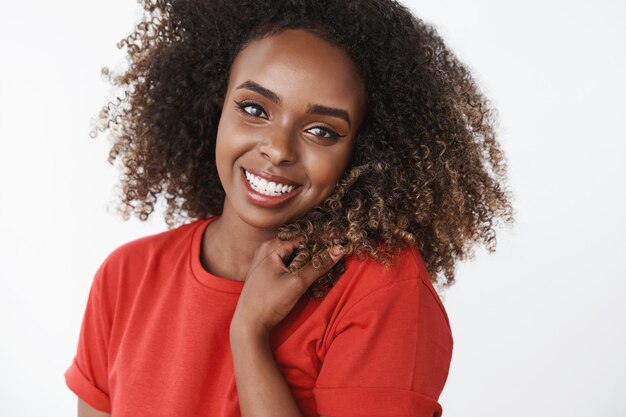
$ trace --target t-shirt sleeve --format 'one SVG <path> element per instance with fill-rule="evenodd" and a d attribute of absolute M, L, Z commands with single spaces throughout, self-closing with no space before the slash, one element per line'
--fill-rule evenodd
<path fill-rule="evenodd" d="M 398 282 L 372 292 L 347 309 L 343 315 L 338 318 L 332 339 L 329 343 L 314 389 L 318 415 L 332 417 L 438 417 L 443 414 L 438 399 L 447 379 L 452 353 L 452 337 L 447 315 L 435 291 L 419 279 L 411 279 Z"/>
<path fill-rule="evenodd" d="M 111 312 L 107 305 L 107 299 L 106 288 L 103 284 L 106 266 L 106 260 L 96 272 L 91 287 L 81 326 L 77 350 L 76 354 L 71 365 L 64 373 L 66 384 L 76 395 L 95 409 L 111 413 L 111 404 L 109 395 L 108 376 L 108 351 L 112 320 Z"/>

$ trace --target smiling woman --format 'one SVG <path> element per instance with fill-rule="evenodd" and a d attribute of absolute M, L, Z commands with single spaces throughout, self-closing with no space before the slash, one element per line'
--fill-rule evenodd
<path fill-rule="evenodd" d="M 124 167 L 122 212 L 147 219 L 161 193 L 169 204 L 165 216 L 171 230 L 132 241 L 114 250 L 96 271 L 85 312 L 77 354 L 66 374 L 67 385 L 79 396 L 79 415 L 110 413 L 116 417 L 144 415 L 183 416 L 439 416 L 443 410 L 438 400 L 447 378 L 454 344 L 448 316 L 433 283 L 452 284 L 455 260 L 466 255 L 476 241 L 494 245 L 493 221 L 497 216 L 510 220 L 510 207 L 504 186 L 505 164 L 492 130 L 489 108 L 468 72 L 431 28 L 393 0 L 333 0 L 229 1 L 145 0 L 146 18 L 121 46 L 127 46 L 131 65 L 126 72 L 112 76 L 111 81 L 126 92 L 124 100 L 104 106 L 98 131 L 106 131 L 114 139 L 109 161 L 120 159 Z M 176 226 L 176 214 L 185 220 Z"/>
<path fill-rule="evenodd" d="M 352 153 L 358 127 L 363 116 L 365 105 L 365 91 L 354 64 L 344 52 L 313 34 L 302 30 L 286 30 L 278 34 L 252 42 L 238 54 L 232 65 L 223 108 L 217 132 L 216 157 L 218 173 L 226 195 L 222 217 L 214 223 L 241 221 L 252 227 L 271 230 L 298 218 L 319 204 L 330 195 L 344 172 Z M 295 186 L 292 191 L 279 197 L 265 196 L 264 191 L 274 192 L 277 180 L 279 184 Z M 261 190 L 250 189 L 245 172 L 256 174 Z M 243 228 L 232 223 L 227 229 L 235 230 Z M 223 258 L 233 259 L 229 254 Z"/>

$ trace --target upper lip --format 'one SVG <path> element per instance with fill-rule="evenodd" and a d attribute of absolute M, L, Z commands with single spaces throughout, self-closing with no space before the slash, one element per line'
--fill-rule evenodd
<path fill-rule="evenodd" d="M 244 170 L 254 175 L 265 179 L 269 182 L 273 182 L 282 184 L 284 185 L 299 186 L 301 185 L 284 177 L 273 175 L 262 170 L 244 168 Z"/>

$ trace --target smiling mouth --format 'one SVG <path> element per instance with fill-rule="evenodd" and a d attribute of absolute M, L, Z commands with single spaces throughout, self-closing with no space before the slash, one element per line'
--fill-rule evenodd
<path fill-rule="evenodd" d="M 297 187 L 293 185 L 288 185 L 266 180 L 266 179 L 259 176 L 253 174 L 249 172 L 244 169 L 245 176 L 252 189 L 257 192 L 266 196 L 275 197 L 290 193 Z"/>
<path fill-rule="evenodd" d="M 303 191 L 304 187 L 298 184 L 283 184 L 271 181 L 267 179 L 251 173 L 241 167 L 241 180 L 246 192 L 249 201 L 255 205 L 262 207 L 269 208 L 280 206 L 293 199 Z"/>

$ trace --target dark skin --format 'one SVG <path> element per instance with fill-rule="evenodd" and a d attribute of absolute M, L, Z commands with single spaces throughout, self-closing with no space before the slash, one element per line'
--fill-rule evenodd
<path fill-rule="evenodd" d="M 230 338 L 237 387 L 242 417 L 263 416 L 298 416 L 302 415 L 273 357 L 269 343 L 269 333 L 290 311 L 311 284 L 330 269 L 343 255 L 332 250 L 320 270 L 309 264 L 293 274 L 283 264 L 299 241 L 282 242 L 276 237 L 278 227 L 300 216 L 319 204 L 330 195 L 348 164 L 365 110 L 365 90 L 353 63 L 341 49 L 308 32 L 301 30 L 289 30 L 267 38 L 254 41 L 239 53 L 233 63 L 217 135 L 216 157 L 219 176 L 226 193 L 223 214 L 209 225 L 202 242 L 201 262 L 208 271 L 221 277 L 245 281 L 230 327 Z M 289 179 L 303 187 L 293 199 L 274 207 L 262 207 L 249 198 L 241 178 L 241 168 L 260 170 Z M 107 416 L 98 412 L 79 400 L 79 417 Z"/>
<path fill-rule="evenodd" d="M 227 93 L 218 131 L 216 154 L 219 175 L 227 195 L 222 216 L 213 222 L 203 244 L 203 256 L 209 271 L 225 277 L 239 278 L 243 276 L 245 281 L 230 328 L 235 375 L 242 416 L 301 416 L 300 411 L 273 358 L 269 343 L 269 331 L 288 314 L 307 288 L 340 258 L 340 252 L 317 271 L 310 264 L 292 275 L 283 263 L 298 242 L 282 242 L 276 238 L 277 227 L 307 212 L 328 197 L 347 166 L 353 149 L 357 131 L 365 111 L 365 91 L 354 65 L 343 51 L 312 34 L 301 30 L 289 30 L 274 36 L 253 42 L 239 54 L 232 65 Z M 269 208 L 259 206 L 249 199 L 242 184 L 240 170 L 244 169 L 260 169 L 286 178 L 303 186 L 301 192 L 285 204 Z M 269 91 L 240 87 L 251 81 Z M 246 102 L 245 113 L 237 111 L 236 102 Z M 334 111 L 311 112 L 315 104 Z"/>
<path fill-rule="evenodd" d="M 233 63 L 217 135 L 216 157 L 219 176 L 227 195 L 222 216 L 210 224 L 203 243 L 203 261 L 208 270 L 220 276 L 243 281 L 247 275 L 254 253 L 261 243 L 276 237 L 278 227 L 303 214 L 323 201 L 331 192 L 344 171 L 352 152 L 357 128 L 363 116 L 365 97 L 364 87 L 356 75 L 356 69 L 342 51 L 326 43 L 316 42 L 324 49 L 312 50 L 307 43 L 320 38 L 300 30 L 290 30 L 271 38 L 254 42 L 241 52 Z M 302 185 L 303 189 L 296 198 L 279 207 L 265 208 L 254 204 L 247 199 L 240 181 L 240 167 L 258 169 L 287 178 Z M 309 104 L 318 104 L 347 111 L 350 123 L 340 117 L 307 113 Z M 280 104 L 249 88 L 237 88 L 247 81 L 251 81 L 276 94 L 280 100 Z M 246 115 L 237 111 L 236 102 L 249 99 Z M 332 132 L 343 136 L 335 140 L 329 137 Z M 309 54 L 299 50 L 304 47 Z"/>

